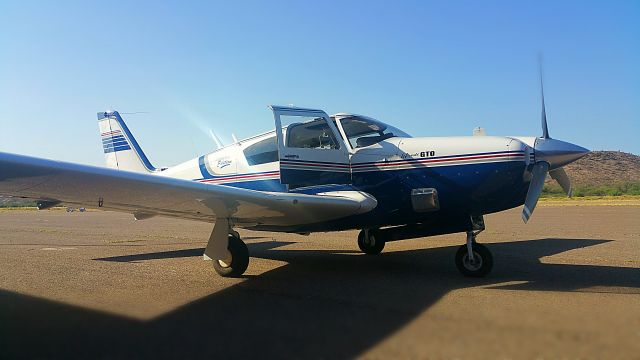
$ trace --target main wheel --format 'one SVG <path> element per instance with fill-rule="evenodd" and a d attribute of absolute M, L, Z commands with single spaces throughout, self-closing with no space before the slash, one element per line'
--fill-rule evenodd
<path fill-rule="evenodd" d="M 463 275 L 471 277 L 484 277 L 492 270 L 493 262 L 492 254 L 486 246 L 474 242 L 472 246 L 474 261 L 472 262 L 469 256 L 466 244 L 461 246 L 457 251 L 455 259 L 456 265 L 459 270 Z"/>
<path fill-rule="evenodd" d="M 224 277 L 237 277 L 242 275 L 248 267 L 249 261 L 249 252 L 245 243 L 238 237 L 229 234 L 228 249 L 231 255 L 231 259 L 221 260 L 217 259 L 213 259 L 213 267 L 218 274 Z"/>
<path fill-rule="evenodd" d="M 380 253 L 383 249 L 385 245 L 385 240 L 379 230 L 374 229 L 370 229 L 368 232 L 368 237 L 365 236 L 368 231 L 361 230 L 358 236 L 358 245 L 361 251 L 369 255 L 375 255 Z"/>

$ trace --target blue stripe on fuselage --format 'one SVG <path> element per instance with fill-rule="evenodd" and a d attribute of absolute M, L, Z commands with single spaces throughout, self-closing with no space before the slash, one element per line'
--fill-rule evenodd
<path fill-rule="evenodd" d="M 366 162 L 354 164 L 358 166 L 367 165 L 377 164 L 379 163 L 390 164 L 407 162 L 409 163 L 414 162 L 418 162 L 426 159 L 431 160 L 456 158 L 478 156 L 489 155 L 504 154 L 508 154 L 516 156 L 524 154 L 524 151 L 510 151 L 507 150 L 503 151 L 484 152 L 478 153 L 470 153 L 454 155 L 439 156 L 435 156 L 426 158 L 412 158 L 402 159 L 387 161 L 380 161 Z"/>
<path fill-rule="evenodd" d="M 212 178 L 213 176 L 208 170 L 206 167 L 205 160 L 205 155 L 198 157 L 198 162 L 200 171 L 203 178 L 204 179 Z"/>

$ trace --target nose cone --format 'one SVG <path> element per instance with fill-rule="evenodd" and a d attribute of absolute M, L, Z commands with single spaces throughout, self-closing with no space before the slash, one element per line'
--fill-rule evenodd
<path fill-rule="evenodd" d="M 537 138 L 535 144 L 535 155 L 536 161 L 547 161 L 550 165 L 550 169 L 553 169 L 564 166 L 581 158 L 591 151 L 580 146 L 559 140 L 551 139 Z"/>

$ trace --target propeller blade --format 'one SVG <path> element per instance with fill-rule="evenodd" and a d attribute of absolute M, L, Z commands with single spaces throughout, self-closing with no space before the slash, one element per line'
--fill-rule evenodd
<path fill-rule="evenodd" d="M 572 197 L 572 189 L 571 182 L 569 177 L 565 171 L 564 168 L 560 167 L 550 171 L 549 173 L 552 178 L 560 185 L 568 197 Z"/>
<path fill-rule="evenodd" d="M 540 85 L 541 95 L 542 107 L 541 118 L 543 134 L 542 138 L 546 139 L 550 138 L 549 136 L 547 124 L 546 114 L 546 110 L 544 97 L 543 78 L 543 72 L 542 59 L 540 56 L 539 61 L 539 67 Z"/>
<path fill-rule="evenodd" d="M 535 208 L 544 186 L 544 184 L 549 167 L 549 164 L 545 162 L 538 162 L 533 166 L 532 173 L 532 177 L 525 201 L 522 216 L 523 221 L 527 223 L 533 212 Z"/>

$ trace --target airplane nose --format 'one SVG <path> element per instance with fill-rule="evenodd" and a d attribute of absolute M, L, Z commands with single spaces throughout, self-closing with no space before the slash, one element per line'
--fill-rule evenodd
<path fill-rule="evenodd" d="M 537 138 L 535 144 L 535 155 L 536 161 L 547 161 L 550 165 L 550 169 L 558 168 L 573 162 L 581 158 L 591 151 L 580 146 L 559 140 L 548 138 Z"/>

